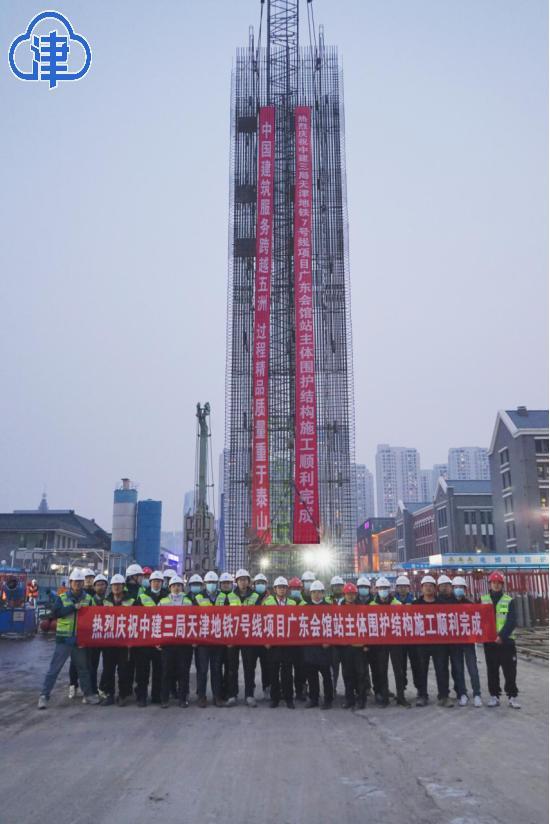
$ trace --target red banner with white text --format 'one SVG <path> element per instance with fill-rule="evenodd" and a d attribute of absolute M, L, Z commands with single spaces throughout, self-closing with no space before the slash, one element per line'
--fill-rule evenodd
<path fill-rule="evenodd" d="M 295 158 L 294 245 L 294 286 L 296 343 L 295 350 L 295 455 L 293 539 L 294 544 L 320 543 L 319 524 L 318 468 L 317 443 L 315 367 L 315 347 L 312 268 L 312 172 L 311 111 L 309 107 L 296 107 L 295 112 Z"/>
<path fill-rule="evenodd" d="M 271 543 L 269 485 L 269 435 L 268 431 L 269 399 L 270 308 L 272 252 L 273 198 L 275 131 L 275 107 L 260 107 L 258 126 L 257 220 L 256 231 L 256 255 L 254 309 L 254 318 L 252 395 L 253 415 L 251 505 L 252 529 L 263 543 Z"/>
<path fill-rule="evenodd" d="M 242 646 L 253 645 L 324 645 L 433 644 L 462 644 L 487 642 L 495 640 L 495 619 L 492 604 L 412 605 L 399 606 L 345 606 L 257 607 L 193 607 L 189 606 L 163 607 L 84 607 L 79 611 L 77 636 L 79 646 L 160 646 L 176 644 L 212 644 Z"/>

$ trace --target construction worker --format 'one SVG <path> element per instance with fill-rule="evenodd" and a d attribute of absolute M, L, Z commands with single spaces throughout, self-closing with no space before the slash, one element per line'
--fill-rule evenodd
<path fill-rule="evenodd" d="M 146 589 L 150 588 L 149 587 L 150 577 L 153 572 L 152 568 L 148 566 L 144 566 L 143 569 L 143 575 L 142 586 Z"/>
<path fill-rule="evenodd" d="M 464 658 L 461 645 L 455 644 L 441 644 L 437 646 L 435 654 L 440 657 L 440 669 L 448 672 L 450 663 L 454 689 L 458 700 L 466 694 L 466 689 L 464 669 Z M 437 603 L 448 604 L 456 604 L 456 598 L 453 592 L 452 580 L 445 574 L 440 574 L 437 580 L 437 595 L 436 599 Z M 448 681 L 448 673 L 446 677 Z"/>
<path fill-rule="evenodd" d="M 330 585 L 330 593 L 327 598 L 327 603 L 332 604 L 338 604 L 343 597 L 343 593 L 344 581 L 341 576 L 336 575 L 331 578 Z M 337 686 L 339 677 L 341 661 L 341 649 L 338 645 L 331 646 L 331 666 L 333 675 L 334 695 L 337 695 Z"/>
<path fill-rule="evenodd" d="M 231 651 L 234 647 L 221 644 L 220 648 L 221 698 L 225 705 L 234 706 L 236 702 L 236 696 L 238 691 L 238 657 L 235 663 L 235 653 Z M 228 606 L 230 597 L 234 590 L 234 578 L 230 573 L 225 572 L 218 576 L 214 571 L 210 571 L 205 574 L 204 583 L 206 591 L 212 594 L 216 594 L 215 606 Z M 227 704 L 228 697 L 234 697 L 235 701 Z M 234 676 L 235 667 L 237 671 L 237 677 Z"/>
<path fill-rule="evenodd" d="M 82 606 L 92 606 L 92 601 L 90 596 L 83 592 L 84 576 L 82 570 L 74 569 L 69 576 L 70 590 L 57 597 L 52 612 L 52 617 L 57 618 L 56 639 L 54 652 L 47 672 L 44 681 L 38 703 L 38 709 L 46 709 L 52 689 L 63 666 L 68 657 L 74 662 L 84 694 L 83 703 L 90 704 L 98 704 L 100 699 L 92 690 L 88 666 L 88 658 L 86 649 L 78 646 L 76 641 L 78 612 Z"/>
<path fill-rule="evenodd" d="M 101 698 L 105 696 L 103 677 L 101 678 L 99 688 L 98 687 L 97 672 L 98 674 L 99 664 L 103 650 L 99 647 L 89 647 L 87 651 L 92 691 L 98 693 Z M 94 577 L 92 603 L 93 606 L 103 606 L 108 586 L 108 580 L 106 576 L 100 573 Z"/>
<path fill-rule="evenodd" d="M 198 704 L 199 708 L 207 708 L 206 690 L 209 670 L 214 707 L 225 707 L 226 704 L 222 696 L 222 662 L 225 649 L 223 645 L 197 645 L 195 653 L 195 658 L 197 673 L 197 682 Z M 206 608 L 223 605 L 226 599 L 226 594 L 221 594 L 218 590 L 218 575 L 214 572 L 210 572 L 204 577 L 208 579 L 205 583 L 199 574 L 195 574 L 190 577 L 189 584 L 191 600 L 194 605 Z"/>
<path fill-rule="evenodd" d="M 327 644 L 303 647 L 303 658 L 308 681 L 309 697 L 305 705 L 306 709 L 319 707 L 320 692 L 319 674 L 323 682 L 323 702 L 320 709 L 326 710 L 332 707 L 334 696 L 334 690 L 331 667 L 331 647 Z M 315 580 L 311 583 L 310 592 L 311 600 L 309 606 L 318 606 L 329 603 L 325 595 L 325 585 L 319 580 Z"/>
<path fill-rule="evenodd" d="M 161 704 L 162 657 L 160 649 L 155 646 L 139 647 L 139 653 L 135 656 L 136 668 L 136 695 L 138 707 L 145 707 L 147 703 L 149 683 L 151 679 L 151 704 Z M 149 576 L 149 588 L 138 596 L 135 603 L 136 606 L 157 607 L 163 597 L 163 574 L 159 571 L 152 571 Z"/>
<path fill-rule="evenodd" d="M 71 659 L 69 666 L 69 689 L 68 696 L 71 700 L 79 696 L 79 685 L 77 668 Z M 93 583 L 95 578 L 95 572 L 89 568 L 83 569 L 84 579 L 84 583 L 83 592 L 88 595 L 93 599 L 95 594 Z M 91 664 L 91 659 L 90 650 L 88 651 L 89 664 Z"/>
<path fill-rule="evenodd" d="M 384 707 L 388 706 L 390 694 L 388 680 L 388 667 L 390 659 L 392 664 L 396 686 L 396 704 L 408 708 L 412 705 L 405 698 L 405 680 L 401 646 L 393 644 L 387 645 L 373 645 L 375 669 L 375 681 L 374 685 L 375 699 L 378 706 Z M 383 576 L 378 578 L 375 584 L 376 594 L 371 606 L 401 606 L 401 602 L 396 598 L 392 597 L 390 590 L 391 585 L 389 580 Z"/>
<path fill-rule="evenodd" d="M 252 646 L 246 648 L 250 651 L 249 655 L 250 657 L 248 665 L 255 680 L 256 661 L 260 660 L 260 666 L 263 696 L 264 700 L 270 700 L 270 677 L 268 656 L 268 652 L 264 646 Z M 268 590 L 268 578 L 262 573 L 258 573 L 254 578 L 254 591 L 257 597 L 254 603 L 255 606 L 261 606 L 269 595 Z"/>
<path fill-rule="evenodd" d="M 36 579 L 32 579 L 27 586 L 27 590 L 26 595 L 27 601 L 33 606 L 35 606 L 39 596 L 39 588 Z"/>
<path fill-rule="evenodd" d="M 364 605 L 368 605 L 373 600 L 373 596 L 371 594 L 371 583 L 370 579 L 366 576 L 360 576 L 357 580 L 356 586 L 358 595 L 357 599 L 358 603 Z"/>
<path fill-rule="evenodd" d="M 161 650 L 162 671 L 161 686 L 161 708 L 169 708 L 169 696 L 175 680 L 177 683 L 177 695 L 179 707 L 186 709 L 189 705 L 189 682 L 190 670 L 193 654 L 193 647 L 188 644 L 164 645 Z M 184 581 L 179 575 L 173 575 L 169 582 L 170 594 L 161 598 L 159 602 L 161 606 L 192 606 L 192 600 L 184 593 Z M 150 579 L 152 584 L 156 582 L 153 572 Z"/>
<path fill-rule="evenodd" d="M 410 662 L 413 683 L 417 693 L 417 698 L 420 694 L 422 683 L 421 664 L 417 646 L 412 644 L 401 646 L 403 672 L 404 676 L 404 688 L 406 689 L 408 683 L 407 672 L 407 663 Z M 414 603 L 414 597 L 411 591 L 411 586 L 410 579 L 405 575 L 401 575 L 397 577 L 395 584 L 395 598 L 404 606 Z"/>
<path fill-rule="evenodd" d="M 293 677 L 295 700 L 301 702 L 306 702 L 306 697 L 307 674 L 304 656 L 304 648 L 299 646 L 289 647 L 289 652 L 292 656 L 293 662 Z M 289 579 L 289 597 L 298 605 L 302 606 L 311 603 L 310 589 L 311 585 L 309 578 L 310 573 L 305 572 L 306 578 L 309 588 L 308 601 L 303 596 L 303 580 L 296 576 Z"/>
<path fill-rule="evenodd" d="M 112 706 L 115 702 L 115 677 L 118 673 L 118 707 L 125 707 L 132 692 L 133 680 L 130 668 L 130 656 L 128 647 L 116 646 L 104 648 L 104 665 L 103 680 L 106 696 L 102 702 L 102 706 Z M 114 574 L 110 581 L 110 592 L 104 600 L 104 607 L 121 609 L 135 605 L 135 599 L 128 594 L 125 589 L 125 577 L 120 574 Z"/>
<path fill-rule="evenodd" d="M 415 706 L 425 706 L 429 703 L 428 686 L 429 659 L 432 658 L 436 677 L 439 705 L 445 707 L 453 707 L 454 703 L 449 697 L 449 670 L 444 665 L 444 657 L 438 651 L 438 645 L 434 644 L 417 645 L 420 664 L 420 674 L 421 678 L 419 694 Z M 436 581 L 434 577 L 428 574 L 421 579 L 421 594 L 414 603 L 433 605 L 437 603 Z"/>
<path fill-rule="evenodd" d="M 177 573 L 173 569 L 168 568 L 163 571 L 163 598 L 169 594 L 169 585 L 171 578 Z"/>
<path fill-rule="evenodd" d="M 282 695 L 288 709 L 294 709 L 292 669 L 294 661 L 293 648 L 283 645 L 267 646 L 270 669 L 270 691 L 271 699 L 270 706 L 274 708 L 278 707 Z M 273 586 L 273 594 L 268 596 L 263 602 L 263 606 L 274 606 L 278 607 L 295 606 L 296 602 L 288 597 L 289 582 L 286 578 L 280 576 L 275 579 Z"/>
<path fill-rule="evenodd" d="M 504 679 L 504 690 L 508 698 L 509 706 L 515 709 L 520 709 L 521 705 L 517 699 L 518 691 L 516 682 L 517 666 L 517 661 L 515 639 L 515 629 L 517 624 L 515 604 L 512 597 L 504 592 L 505 579 L 502 573 L 495 571 L 489 575 L 489 593 L 481 596 L 481 603 L 492 604 L 495 614 L 497 638 L 495 642 L 485 643 L 484 647 L 487 670 L 489 698 L 486 706 L 495 707 L 500 705 L 501 688 L 500 683 L 500 669 L 502 668 Z"/>
<path fill-rule="evenodd" d="M 302 589 L 302 598 L 306 603 L 310 603 L 311 600 L 310 595 L 310 590 L 312 582 L 314 581 L 316 577 L 314 573 L 309 570 L 305 570 L 301 577 Z"/>
<path fill-rule="evenodd" d="M 228 691 L 227 706 L 233 706 L 237 703 L 238 688 L 239 652 L 242 658 L 245 684 L 245 704 L 250 707 L 258 707 L 254 695 L 254 684 L 256 657 L 249 646 L 237 647 L 232 646 L 227 648 L 228 674 Z M 227 600 L 230 607 L 255 605 L 259 596 L 251 587 L 251 577 L 247 569 L 239 569 L 235 575 L 236 589 L 227 595 Z"/>
<path fill-rule="evenodd" d="M 368 671 L 369 666 L 367 657 L 368 646 L 361 644 L 343 646 L 341 652 L 342 668 L 345 691 L 345 698 L 342 705 L 342 709 L 353 709 L 356 705 L 358 709 L 365 709 L 367 697 L 367 685 L 370 681 Z M 346 606 L 360 606 L 357 586 L 351 582 L 347 582 L 344 586 L 343 593 L 343 598 L 340 603 Z"/>
<path fill-rule="evenodd" d="M 138 596 L 145 593 L 146 589 L 143 585 L 143 568 L 138 563 L 133 563 L 128 566 L 125 573 L 126 577 L 125 589 L 126 597 L 137 601 Z M 144 647 L 131 647 L 128 668 L 128 675 L 132 689 L 135 681 L 136 670 L 141 666 L 144 659 L 147 655 L 147 649 Z M 142 701 L 139 706 L 143 706 Z M 137 689 L 136 691 L 136 700 L 137 698 Z"/>
<path fill-rule="evenodd" d="M 474 706 L 479 707 L 483 706 L 481 695 L 480 679 L 478 670 L 475 643 L 460 645 L 460 649 L 469 674 L 473 695 Z M 467 596 L 467 581 L 461 576 L 456 576 L 452 579 L 453 593 L 457 603 L 473 603 Z M 469 702 L 469 697 L 465 691 L 459 698 L 459 706 L 466 706 Z"/>

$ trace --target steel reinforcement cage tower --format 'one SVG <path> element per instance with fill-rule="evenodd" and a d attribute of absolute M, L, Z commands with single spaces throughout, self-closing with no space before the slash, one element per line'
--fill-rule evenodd
<path fill-rule="evenodd" d="M 312 153 L 312 257 L 320 524 L 320 546 L 329 550 L 332 571 L 351 572 L 356 525 L 356 504 L 354 468 L 354 405 L 342 81 L 337 48 L 325 46 L 322 27 L 307 48 L 298 45 L 298 0 L 269 0 L 266 46 L 255 45 L 251 28 L 248 47 L 238 49 L 232 77 L 228 278 L 224 502 L 226 565 L 231 571 L 244 564 L 256 569 L 263 558 L 273 574 L 303 570 L 302 549 L 293 544 L 295 396 L 295 352 L 293 230 L 295 148 L 294 107 L 310 106 Z M 263 546 L 251 528 L 252 376 L 258 156 L 258 114 L 261 106 L 275 105 L 275 136 L 268 415 L 271 531 L 271 546 Z"/>

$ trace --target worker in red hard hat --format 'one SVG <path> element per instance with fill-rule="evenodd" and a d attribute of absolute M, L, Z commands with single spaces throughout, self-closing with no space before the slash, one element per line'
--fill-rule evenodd
<path fill-rule="evenodd" d="M 485 643 L 484 648 L 487 668 L 488 688 L 490 696 L 487 706 L 496 707 L 500 705 L 501 688 L 500 683 L 500 669 L 502 668 L 504 679 L 504 690 L 508 698 L 509 706 L 515 709 L 522 708 L 517 699 L 518 691 L 516 682 L 517 666 L 517 661 L 515 639 L 515 631 L 517 624 L 515 604 L 512 597 L 504 592 L 505 581 L 504 574 L 494 570 L 489 576 L 489 593 L 481 596 L 481 602 L 492 604 L 495 614 L 497 638 L 495 642 Z"/>
<path fill-rule="evenodd" d="M 368 647 L 360 643 L 353 645 L 348 645 L 341 647 L 341 659 L 345 693 L 345 698 L 341 708 L 348 709 L 364 709 L 366 704 L 367 696 L 368 661 L 367 656 Z M 358 594 L 358 588 L 353 582 L 346 582 L 343 588 L 343 598 L 339 601 L 342 605 L 350 607 L 362 607 Z"/>

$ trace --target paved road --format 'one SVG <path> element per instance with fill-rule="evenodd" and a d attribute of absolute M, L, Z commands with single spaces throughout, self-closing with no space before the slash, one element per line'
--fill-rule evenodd
<path fill-rule="evenodd" d="M 39 686 L 52 649 L 52 641 L 39 636 L 31 642 L 0 640 L 0 720 L 3 744 L 0 789 L 2 824 L 114 824 L 150 824 L 153 818 L 164 824 L 239 822 L 243 824 L 287 824 L 376 821 L 385 824 L 537 824 L 547 823 L 548 729 L 548 666 L 541 662 L 520 662 L 519 681 L 523 710 L 456 708 L 379 709 L 369 706 L 362 712 L 270 708 L 262 702 L 256 710 L 240 706 L 230 709 L 178 709 L 84 706 L 66 698 L 67 671 L 63 672 L 47 712 L 35 710 Z"/>

